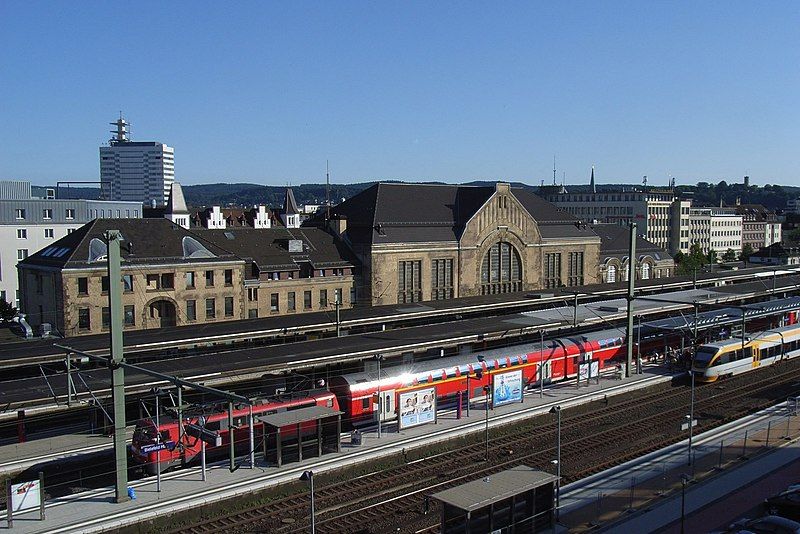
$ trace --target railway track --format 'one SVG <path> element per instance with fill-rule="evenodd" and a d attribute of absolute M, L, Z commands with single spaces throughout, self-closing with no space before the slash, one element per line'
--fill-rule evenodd
<path fill-rule="evenodd" d="M 484 462 L 485 446 L 483 441 L 348 480 L 319 484 L 315 494 L 317 510 L 317 529 L 321 532 L 373 532 L 394 531 L 412 532 L 429 529 L 438 517 L 437 513 L 423 514 L 426 495 L 521 464 L 547 469 L 554 458 L 556 426 L 551 417 L 540 416 L 524 424 L 500 428 L 490 442 L 490 462 Z M 689 392 L 687 388 L 664 386 L 632 394 L 622 401 L 613 400 L 610 406 L 585 406 L 562 411 L 562 473 L 566 482 L 580 479 L 682 439 L 676 430 L 687 409 Z M 722 386 L 706 385 L 696 388 L 696 406 L 700 429 L 707 429 L 779 401 L 800 388 L 797 382 L 800 362 L 795 361 L 764 369 L 725 381 Z M 288 496 L 256 508 L 240 511 L 174 532 L 206 533 L 220 530 L 243 532 L 268 531 L 284 534 L 307 531 L 308 494 Z"/>

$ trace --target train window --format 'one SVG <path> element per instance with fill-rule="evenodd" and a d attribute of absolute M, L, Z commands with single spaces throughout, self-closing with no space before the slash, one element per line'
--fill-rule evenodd
<path fill-rule="evenodd" d="M 746 347 L 744 353 L 744 357 L 745 359 L 749 359 L 752 358 L 752 348 L 750 347 Z"/>
<path fill-rule="evenodd" d="M 168 430 L 164 430 L 160 432 L 161 436 L 161 441 L 164 442 L 170 441 L 170 433 Z"/>
<path fill-rule="evenodd" d="M 370 404 L 370 398 L 366 398 L 362 399 L 362 409 L 368 409 Z"/>
<path fill-rule="evenodd" d="M 212 422 L 207 422 L 204 428 L 210 431 L 219 431 L 221 428 L 220 421 L 214 421 Z"/>

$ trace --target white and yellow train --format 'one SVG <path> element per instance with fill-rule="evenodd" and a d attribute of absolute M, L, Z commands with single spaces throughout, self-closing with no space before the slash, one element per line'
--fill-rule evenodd
<path fill-rule="evenodd" d="M 745 338 L 744 348 L 741 339 L 730 339 L 702 345 L 698 349 L 692 368 L 696 380 L 704 382 L 712 382 L 724 377 L 742 373 L 800 355 L 800 325 L 794 324 L 757 333 Z"/>

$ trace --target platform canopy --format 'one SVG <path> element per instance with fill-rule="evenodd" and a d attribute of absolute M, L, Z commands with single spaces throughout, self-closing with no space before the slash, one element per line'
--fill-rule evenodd
<path fill-rule="evenodd" d="M 518 466 L 511 469 L 446 490 L 432 495 L 434 499 L 464 511 L 470 512 L 487 506 L 544 485 L 550 484 L 558 480 L 557 476 L 525 466 Z"/>
<path fill-rule="evenodd" d="M 274 428 L 278 428 L 326 418 L 340 415 L 344 413 L 327 406 L 310 406 L 308 407 L 286 411 L 259 417 L 257 419 L 264 424 Z"/>

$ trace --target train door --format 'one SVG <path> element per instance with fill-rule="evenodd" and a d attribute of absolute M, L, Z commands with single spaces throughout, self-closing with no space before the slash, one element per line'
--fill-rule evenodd
<path fill-rule="evenodd" d="M 761 352 L 758 346 L 755 346 L 751 348 L 750 349 L 752 353 L 752 367 L 755 368 L 760 366 L 760 362 Z"/>
<path fill-rule="evenodd" d="M 549 360 L 542 363 L 541 376 L 536 378 L 543 380 L 545 384 L 550 383 L 552 378 L 552 361 Z M 538 379 L 537 382 L 538 384 Z"/>
<path fill-rule="evenodd" d="M 381 404 L 382 412 L 382 421 L 392 420 L 396 417 L 395 394 L 394 390 L 388 390 L 390 391 L 381 392 L 382 400 Z"/>

